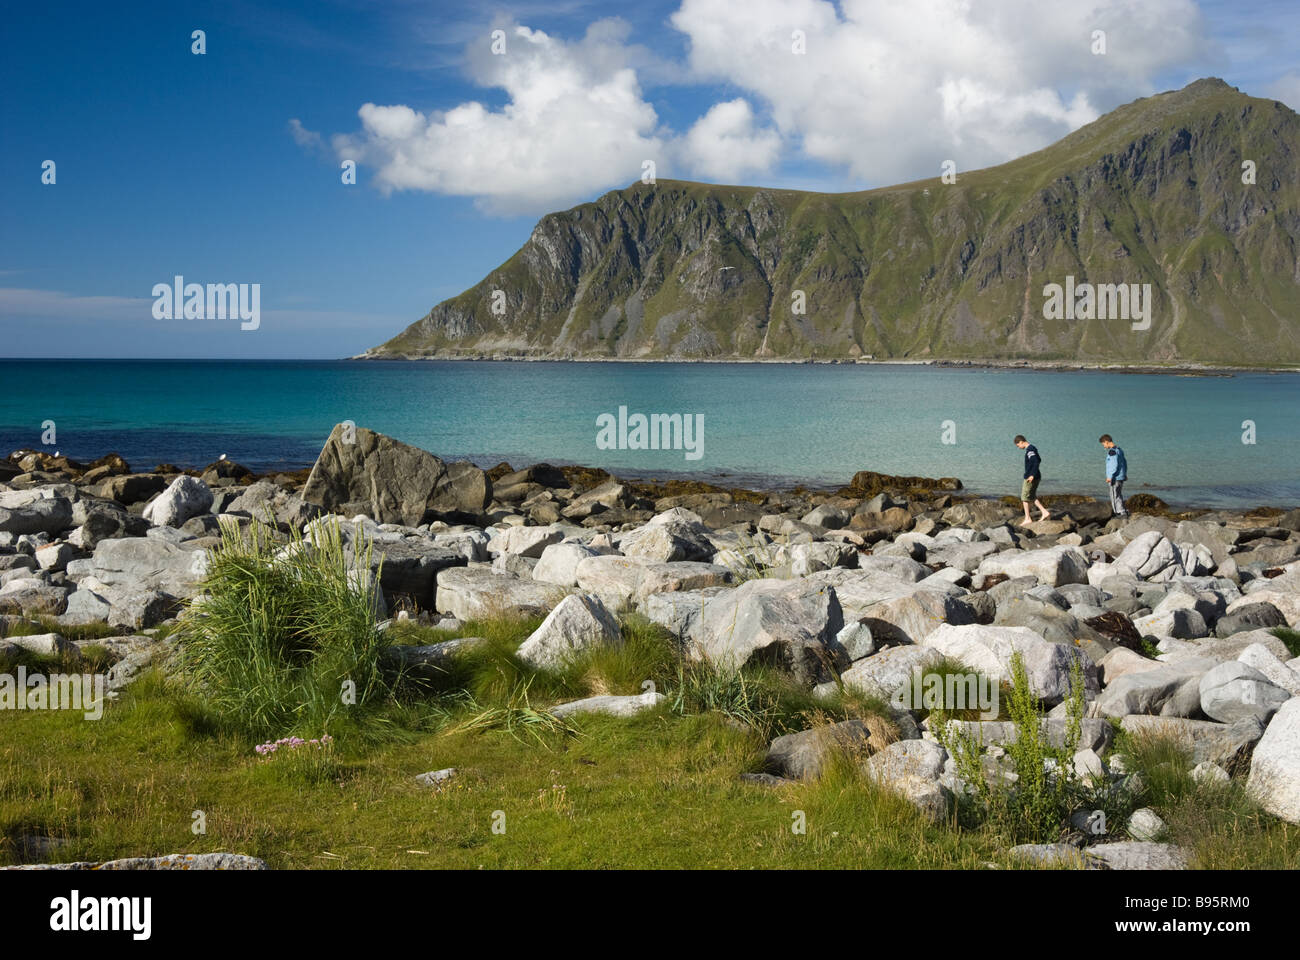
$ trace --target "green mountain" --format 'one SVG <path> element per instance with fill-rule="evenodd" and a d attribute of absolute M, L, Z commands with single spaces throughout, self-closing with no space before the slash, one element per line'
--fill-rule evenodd
<path fill-rule="evenodd" d="M 1208 79 L 1118 108 L 1043 150 L 996 167 L 864 192 L 832 194 L 671 181 L 633 185 L 567 211 L 544 216 L 522 248 L 475 287 L 434 307 L 429 314 L 363 357 L 802 358 L 1024 359 L 1155 364 L 1185 361 L 1248 365 L 1300 363 L 1300 116 L 1281 103 L 1249 97 L 1218 79 Z M 1108 318 L 1045 317 L 1045 284 L 1066 284 L 1150 284 L 1150 328 L 1137 330 L 1112 300 Z M 1243 183 L 1243 162 L 1254 161 L 1255 184 Z"/>

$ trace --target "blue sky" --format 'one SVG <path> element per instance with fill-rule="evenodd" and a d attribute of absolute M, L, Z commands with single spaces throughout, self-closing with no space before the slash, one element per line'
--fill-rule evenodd
<path fill-rule="evenodd" d="M 1044 146 L 1113 106 L 1208 75 L 1300 108 L 1300 68 L 1294 54 L 1300 6 L 1292 0 L 1245 4 L 1163 0 L 1102 0 L 1090 5 L 1022 0 L 842 0 L 697 0 L 629 5 L 565 1 L 505 4 L 313 2 L 231 3 L 41 4 L 11 8 L 0 44 L 0 321 L 1 355 L 12 357 L 339 357 L 380 343 L 505 260 L 526 240 L 538 216 L 635 181 L 650 158 L 658 176 L 832 190 L 858 189 L 935 175 L 946 158 L 969 170 Z M 226 320 L 154 319 L 152 287 L 179 274 L 197 283 L 261 283 L 261 326 L 252 332 Z M 357 162 L 357 184 L 341 184 L 340 164 Z M 1094 29 L 1106 31 L 1106 55 L 1090 50 Z M 205 31 L 206 53 L 191 53 L 195 29 Z M 56 183 L 40 182 L 45 160 L 56 163 Z"/>

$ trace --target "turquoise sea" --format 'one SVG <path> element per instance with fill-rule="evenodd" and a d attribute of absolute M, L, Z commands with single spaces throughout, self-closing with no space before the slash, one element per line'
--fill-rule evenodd
<path fill-rule="evenodd" d="M 347 419 L 449 458 L 468 458 L 486 467 L 505 459 L 516 467 L 540 461 L 594 465 L 625 476 L 681 476 L 759 488 L 844 485 L 856 470 L 957 477 L 974 493 L 1017 493 L 1023 457 L 1011 437 L 1024 433 L 1042 452 L 1045 493 L 1080 492 L 1105 497 L 1101 432 L 1111 433 L 1128 454 L 1130 494 L 1146 490 L 1176 504 L 1208 506 L 1300 505 L 1300 375 L 1258 373 L 1192 376 L 880 365 L 656 363 L 0 360 L 0 447 L 40 447 L 44 421 L 54 421 L 57 450 L 80 460 L 118 451 L 138 470 L 165 462 L 200 466 L 225 455 L 258 470 L 309 466 L 334 423 Z M 596 422 L 603 413 L 618 417 L 621 405 L 627 413 L 702 416 L 701 457 L 688 460 L 685 450 L 599 449 Z"/>

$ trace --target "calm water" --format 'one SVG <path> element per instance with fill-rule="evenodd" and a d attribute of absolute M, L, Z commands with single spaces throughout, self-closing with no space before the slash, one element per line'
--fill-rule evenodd
<path fill-rule="evenodd" d="M 599 465 L 626 476 L 681 475 L 751 486 L 841 485 L 857 470 L 958 477 L 975 493 L 1017 493 L 1023 456 L 1010 439 L 1022 432 L 1041 449 L 1045 492 L 1105 493 L 1101 433 L 1111 432 L 1128 456 L 1131 493 L 1146 489 L 1174 503 L 1214 506 L 1300 503 L 1300 375 L 1262 374 L 1201 377 L 852 365 L 663 364 L 437 362 L 1 361 L 0 447 L 39 447 L 43 420 L 56 422 L 58 450 L 77 459 L 118 451 L 139 470 L 165 460 L 185 466 L 206 464 L 222 454 L 258 470 L 310 465 L 333 424 L 347 419 L 450 458 L 468 458 L 486 466 L 505 459 L 516 466 L 538 461 Z M 597 418 L 624 405 L 630 413 L 703 415 L 702 458 L 688 461 L 683 450 L 597 449 Z M 1256 443 L 1243 444 L 1243 420 L 1255 422 Z"/>

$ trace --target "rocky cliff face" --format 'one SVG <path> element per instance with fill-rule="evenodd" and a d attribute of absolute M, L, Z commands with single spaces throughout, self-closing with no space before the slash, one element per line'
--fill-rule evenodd
<path fill-rule="evenodd" d="M 1206 80 L 1121 107 L 1046 149 L 998 167 L 861 193 L 829 194 L 666 181 L 614 191 L 589 204 L 542 217 L 525 246 L 478 285 L 441 305 L 366 357 L 857 358 L 1032 359 L 1161 363 L 1181 360 L 1247 364 L 1300 363 L 1300 117 L 1280 103 L 1248 97 L 1218 80 Z M 1089 315 L 1085 302 L 1057 317 L 1045 309 L 1045 285 L 1124 284 L 1140 296 L 1150 284 L 1149 327 L 1106 299 L 1110 315 Z M 1254 183 L 1242 182 L 1246 161 L 1253 165 Z"/>

